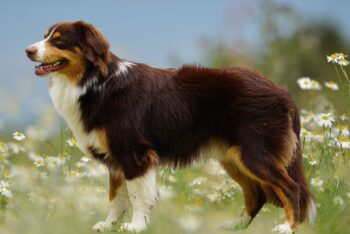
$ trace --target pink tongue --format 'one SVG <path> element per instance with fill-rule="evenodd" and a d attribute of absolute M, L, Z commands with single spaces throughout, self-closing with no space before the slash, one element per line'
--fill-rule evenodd
<path fill-rule="evenodd" d="M 51 66 L 49 65 L 43 65 L 45 66 L 41 66 L 43 70 L 48 71 L 50 70 Z"/>

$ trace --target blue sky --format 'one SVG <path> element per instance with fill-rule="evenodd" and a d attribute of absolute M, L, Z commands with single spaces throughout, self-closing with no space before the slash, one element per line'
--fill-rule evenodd
<path fill-rule="evenodd" d="M 22 119 L 26 116 L 34 116 L 30 111 L 33 106 L 37 106 L 49 100 L 47 93 L 47 83 L 45 79 L 35 77 L 33 70 L 34 64 L 25 57 L 24 50 L 27 46 L 41 39 L 48 26 L 58 21 L 86 20 L 101 29 L 108 39 L 114 52 L 120 56 L 134 61 L 143 62 L 156 66 L 167 67 L 173 65 L 168 58 L 172 54 L 177 54 L 184 63 L 194 63 L 200 61 L 200 54 L 196 42 L 203 37 L 222 38 L 227 41 L 235 38 L 237 33 L 242 33 L 251 35 L 252 40 L 259 40 L 255 38 L 257 29 L 253 22 L 247 17 L 242 18 L 242 24 L 236 24 L 230 22 L 231 14 L 238 14 L 245 9 L 247 5 L 257 6 L 257 0 L 222 0 L 214 1 L 210 0 L 194 1 L 183 0 L 169 1 L 141 0 L 133 1 L 111 0 L 95 1 L 91 0 L 77 1 L 62 0 L 58 1 L 41 1 L 37 0 L 27 1 L 0 1 L 0 27 L 1 31 L 0 42 L 0 119 L 17 118 Z M 321 19 L 338 23 L 350 39 L 349 21 L 350 1 L 343 0 L 333 1 L 322 0 L 318 1 L 279 1 L 291 3 L 298 11 L 303 21 L 315 21 Z M 16 106 L 13 110 L 9 110 L 7 101 Z M 243 27 L 233 30 L 232 25 Z"/>

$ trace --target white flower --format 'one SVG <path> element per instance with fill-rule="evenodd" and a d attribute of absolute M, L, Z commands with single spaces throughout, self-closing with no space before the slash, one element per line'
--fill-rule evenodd
<path fill-rule="evenodd" d="M 46 164 L 49 169 L 52 169 L 60 166 L 64 164 L 65 160 L 60 158 L 61 157 L 48 156 L 46 159 Z"/>
<path fill-rule="evenodd" d="M 346 60 L 346 59 L 342 59 L 338 61 L 338 64 L 342 66 L 346 66 L 349 65 L 349 61 Z"/>
<path fill-rule="evenodd" d="M 337 125 L 336 128 L 337 132 L 341 134 L 346 137 L 349 137 L 349 133 L 350 135 L 348 127 L 345 125 Z"/>
<path fill-rule="evenodd" d="M 333 53 L 335 54 L 333 54 L 329 56 L 327 54 L 327 62 L 336 63 L 338 62 L 337 58 L 337 54 Z"/>
<path fill-rule="evenodd" d="M 22 133 L 17 131 L 13 133 L 13 139 L 18 140 L 16 141 L 21 141 L 25 139 L 27 137 Z"/>
<path fill-rule="evenodd" d="M 30 153 L 29 156 L 32 161 L 33 161 L 35 166 L 38 167 L 44 166 L 46 163 L 45 164 L 45 159 L 41 156 L 35 153 Z"/>
<path fill-rule="evenodd" d="M 331 127 L 333 122 L 335 121 L 335 120 L 331 113 L 320 113 L 322 114 L 318 114 L 315 119 L 320 127 Z"/>
<path fill-rule="evenodd" d="M 344 113 L 338 118 L 343 121 L 344 121 L 348 120 L 348 118 L 346 114 Z"/>
<path fill-rule="evenodd" d="M 344 59 L 349 56 L 344 54 L 345 53 L 340 52 L 338 53 L 336 53 L 337 59 L 340 60 Z"/>
<path fill-rule="evenodd" d="M 346 137 L 341 137 L 343 136 L 339 137 L 339 139 L 336 139 L 335 142 L 337 146 L 343 149 L 350 149 L 350 139 Z"/>
<path fill-rule="evenodd" d="M 311 166 L 317 165 L 318 163 L 317 159 L 314 158 L 310 160 L 309 163 Z"/>
<path fill-rule="evenodd" d="M 299 78 L 297 81 L 297 82 L 301 89 L 307 90 L 311 89 L 311 79 L 308 77 L 302 77 L 303 78 Z"/>
<path fill-rule="evenodd" d="M 339 88 L 338 84 L 332 81 L 328 81 L 324 83 L 326 87 L 332 90 L 339 90 Z"/>
<path fill-rule="evenodd" d="M 74 138 L 70 138 L 66 140 L 66 143 L 71 147 L 76 147 L 77 145 L 77 143 L 75 139 Z"/>
<path fill-rule="evenodd" d="M 316 188 L 320 191 L 321 191 L 325 190 L 323 188 L 324 181 L 321 179 L 319 178 L 321 177 L 314 177 L 316 178 L 311 178 L 310 184 L 312 184 L 310 185 Z"/>
<path fill-rule="evenodd" d="M 11 198 L 13 196 L 11 190 L 10 191 L 10 186 L 9 182 L 5 181 L 6 180 L 1 180 L 0 183 L 0 195 L 5 197 L 7 198 Z"/>
<path fill-rule="evenodd" d="M 82 157 L 80 160 L 85 163 L 89 163 L 91 160 L 92 162 L 91 158 L 86 157 Z"/>
<path fill-rule="evenodd" d="M 317 81 L 313 80 L 308 77 L 302 77 L 297 80 L 297 82 L 300 88 L 304 90 L 320 90 L 321 88 L 321 86 Z"/>
<path fill-rule="evenodd" d="M 300 135 L 303 139 L 307 140 L 311 140 L 312 138 L 312 133 L 304 128 L 301 128 Z"/>
<path fill-rule="evenodd" d="M 201 177 L 199 177 L 195 179 L 190 183 L 190 186 L 200 185 L 204 183 L 205 183 L 206 179 L 207 178 Z"/>
<path fill-rule="evenodd" d="M 316 90 L 320 90 L 322 88 L 320 84 L 316 81 L 315 80 L 311 80 L 311 89 Z"/>
<path fill-rule="evenodd" d="M 323 133 L 317 132 L 312 132 L 311 135 L 310 139 L 318 142 L 323 142 L 324 138 L 322 134 Z"/>
<path fill-rule="evenodd" d="M 346 66 L 350 63 L 345 58 L 349 56 L 344 54 L 345 53 L 340 52 L 338 53 L 333 53 L 333 54 L 329 56 L 327 54 L 327 62 L 336 63 L 342 66 Z"/>

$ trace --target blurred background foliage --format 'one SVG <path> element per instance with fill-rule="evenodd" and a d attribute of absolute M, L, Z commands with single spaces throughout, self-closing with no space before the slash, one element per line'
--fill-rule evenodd
<path fill-rule="evenodd" d="M 313 21 L 307 23 L 298 21 L 300 16 L 289 4 L 276 2 L 276 1 L 265 0 L 260 2 L 260 6 L 259 11 L 252 15 L 248 15 L 245 17 L 253 17 L 255 22 L 258 27 L 260 32 L 258 45 L 252 45 L 243 42 L 250 40 L 246 38 L 237 38 L 231 42 L 226 42 L 217 38 L 204 38 L 200 41 L 199 45 L 203 55 L 203 63 L 208 66 L 218 67 L 241 66 L 256 70 L 272 80 L 282 85 L 286 86 L 293 96 L 300 108 L 307 107 L 317 109 L 320 97 L 316 92 L 313 99 L 308 99 L 309 93 L 301 91 L 296 82 L 296 79 L 306 76 L 315 79 L 321 83 L 331 80 L 339 82 L 335 72 L 333 66 L 327 65 L 326 56 L 338 51 L 350 51 L 350 43 L 341 32 L 341 28 L 334 24 L 325 20 Z M 346 98 L 348 91 L 344 85 L 340 92 L 332 93 L 332 99 L 335 100 L 334 107 L 341 112 L 346 112 Z M 234 22 L 234 15 L 232 19 Z"/>

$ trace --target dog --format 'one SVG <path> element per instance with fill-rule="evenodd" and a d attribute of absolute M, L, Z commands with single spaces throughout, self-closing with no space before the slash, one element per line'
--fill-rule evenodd
<path fill-rule="evenodd" d="M 248 226 L 266 202 L 272 203 L 285 209 L 286 222 L 275 227 L 274 231 L 291 234 L 306 217 L 312 223 L 316 213 L 314 198 L 308 188 L 303 170 L 300 137 L 300 126 L 298 109 L 286 89 L 278 86 L 258 73 L 238 67 L 215 69 L 191 65 L 186 65 L 179 68 L 162 69 L 122 59 L 113 54 L 106 39 L 100 31 L 92 25 L 82 21 L 53 24 L 45 34 L 43 40 L 32 45 L 26 49 L 26 54 L 32 60 L 40 63 L 35 69 L 35 75 L 49 77 L 49 92 L 55 108 L 64 119 L 72 131 L 80 150 L 105 164 L 109 171 L 109 197 L 111 208 L 106 220 L 97 223 L 92 229 L 100 232 L 107 230 L 131 207 L 133 211 L 131 222 L 120 224 L 123 230 L 138 232 L 145 230 L 150 220 L 151 209 L 157 202 L 156 170 L 160 166 L 184 167 L 200 159 L 204 160 L 211 158 L 218 160 L 226 171 L 242 188 L 245 200 L 245 208 L 238 223 L 244 227 Z"/>

